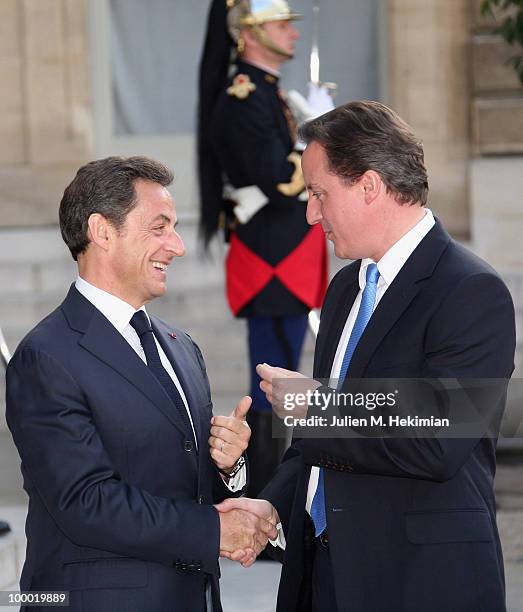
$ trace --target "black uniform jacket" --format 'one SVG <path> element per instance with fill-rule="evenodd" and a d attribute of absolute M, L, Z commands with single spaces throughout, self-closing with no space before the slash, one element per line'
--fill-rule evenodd
<path fill-rule="evenodd" d="M 233 312 L 239 316 L 275 316 L 304 313 L 321 304 L 326 286 L 326 253 L 324 237 L 319 227 L 310 228 L 306 220 L 306 202 L 298 199 L 298 195 L 304 188 L 300 167 L 287 159 L 294 148 L 292 131 L 294 126 L 289 111 L 280 96 L 277 77 L 245 62 L 238 62 L 236 76 L 243 75 L 255 88 L 244 97 L 235 96 L 232 77 L 228 82 L 214 108 L 211 132 L 215 151 L 229 183 L 235 188 L 255 185 L 266 195 L 268 202 L 247 224 L 238 225 L 233 237 L 227 263 L 227 286 L 229 301 Z M 297 191 L 292 195 L 284 195 L 281 185 L 290 185 L 284 191 Z"/>

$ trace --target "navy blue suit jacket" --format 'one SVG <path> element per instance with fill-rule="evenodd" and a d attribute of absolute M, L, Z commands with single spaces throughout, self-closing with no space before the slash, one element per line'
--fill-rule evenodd
<path fill-rule="evenodd" d="M 276 507 L 284 525 L 287 542 L 278 599 L 279 612 L 305 611 L 310 604 L 308 563 L 311 537 L 304 512 L 311 465 L 324 467 L 325 493 L 330 549 L 339 612 L 500 612 L 505 609 L 502 553 L 496 525 L 493 487 L 496 440 L 488 437 L 461 439 L 428 438 L 424 439 L 372 438 L 363 436 L 349 439 L 295 439 L 276 475 L 260 497 L 269 499 Z M 437 222 L 412 254 L 378 304 L 353 355 L 347 376 L 354 378 L 509 378 L 512 372 L 515 347 L 514 307 L 506 286 L 492 268 L 452 240 Z M 323 308 L 314 361 L 314 378 L 329 378 L 335 353 L 348 314 L 358 292 L 359 260 L 343 268 L 331 282 Z M 499 421 L 504 401 L 493 408 Z"/>
<path fill-rule="evenodd" d="M 72 286 L 63 304 L 33 329 L 17 348 L 7 372 L 7 421 L 22 460 L 24 487 L 30 497 L 27 521 L 27 555 L 21 581 L 22 590 L 70 590 L 72 611 L 203 611 L 206 583 L 211 582 L 215 610 L 221 610 L 218 591 L 219 517 L 212 505 L 231 495 L 218 474 L 207 449 L 212 408 L 209 386 L 201 353 L 188 335 L 175 328 L 176 340 L 169 336 L 173 329 L 151 316 L 154 333 L 172 364 L 187 397 L 198 441 L 198 451 L 169 397 L 141 359 L 105 317 Z"/>

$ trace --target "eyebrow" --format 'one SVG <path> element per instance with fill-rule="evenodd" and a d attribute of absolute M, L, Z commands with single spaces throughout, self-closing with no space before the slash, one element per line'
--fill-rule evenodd
<path fill-rule="evenodd" d="M 165 221 L 163 222 L 169 223 L 171 222 L 171 218 L 168 216 L 164 214 L 160 214 L 152 220 L 152 224 L 156 223 L 160 220 Z M 174 225 L 176 228 L 176 226 L 178 223 L 178 221 L 176 221 Z"/>

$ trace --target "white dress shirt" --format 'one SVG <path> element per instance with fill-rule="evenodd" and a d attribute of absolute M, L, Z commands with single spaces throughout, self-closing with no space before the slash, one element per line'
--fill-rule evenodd
<path fill-rule="evenodd" d="M 78 276 L 75 283 L 76 288 L 116 329 L 125 339 L 146 365 L 147 363 L 146 357 L 138 335 L 135 330 L 130 324 L 130 320 L 137 310 L 125 301 L 95 286 Z M 154 334 L 153 335 L 162 365 L 169 375 L 176 387 L 181 397 L 188 415 L 196 445 L 198 444 L 193 422 L 184 391 L 176 374 L 170 362 Z M 232 492 L 244 487 L 246 481 L 246 470 L 244 466 L 234 478 L 230 479 L 227 485 Z M 139 309 L 143 311 L 150 320 L 144 306 Z"/>
<path fill-rule="evenodd" d="M 386 291 L 411 255 L 419 244 L 434 225 L 435 221 L 431 211 L 427 208 L 425 214 L 417 224 L 389 249 L 377 263 L 379 274 L 374 310 Z M 374 262 L 367 258 L 361 261 L 359 273 L 359 291 L 349 313 L 337 348 L 330 375 L 329 387 L 336 388 L 343 360 L 350 336 L 356 320 L 366 282 L 366 275 L 367 267 Z M 306 501 L 306 510 L 310 514 L 312 502 L 317 488 L 319 476 L 319 467 L 313 466 L 311 470 Z"/>

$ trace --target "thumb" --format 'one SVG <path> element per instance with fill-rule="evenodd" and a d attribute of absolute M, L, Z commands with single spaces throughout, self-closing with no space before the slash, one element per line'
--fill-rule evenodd
<path fill-rule="evenodd" d="M 227 498 L 220 503 L 214 506 L 218 512 L 225 513 L 231 510 L 236 509 L 241 509 L 242 505 L 240 501 L 238 504 L 238 498 Z"/>
<path fill-rule="evenodd" d="M 239 402 L 234 410 L 233 409 L 232 416 L 244 421 L 246 420 L 246 416 L 251 406 L 252 402 L 252 398 L 249 396 L 244 396 Z"/>

